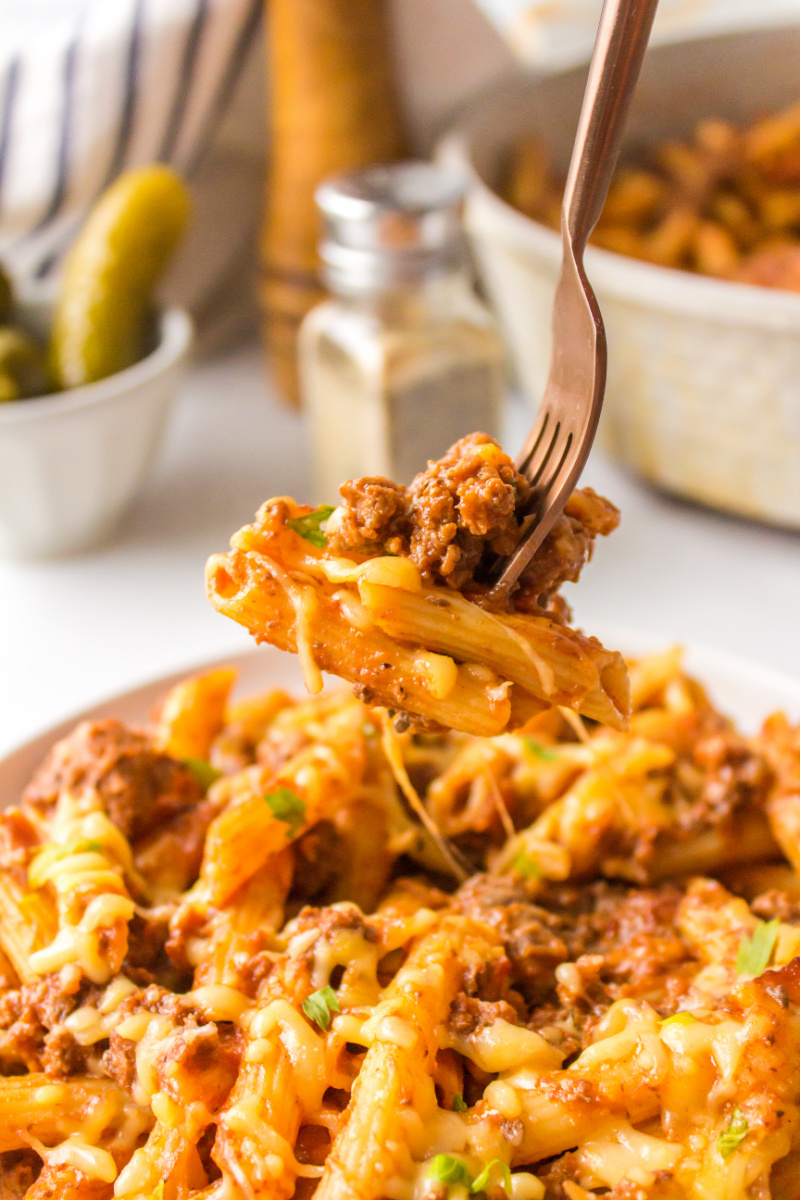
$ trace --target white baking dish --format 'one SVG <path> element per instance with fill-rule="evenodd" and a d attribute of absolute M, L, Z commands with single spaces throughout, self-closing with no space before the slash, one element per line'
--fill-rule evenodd
<path fill-rule="evenodd" d="M 603 436 L 611 451 L 654 483 L 691 498 L 756 518 L 800 527 L 800 295 L 731 283 L 653 266 L 589 246 L 585 265 L 598 297 L 608 331 L 609 369 Z M 560 238 L 553 231 L 516 212 L 496 194 L 511 146 L 522 133 L 537 133 L 550 146 L 557 171 L 567 166 L 586 74 L 580 68 L 542 79 L 522 74 L 501 82 L 477 101 L 442 145 L 441 154 L 467 167 L 473 180 L 467 211 L 468 226 L 484 281 L 504 327 L 522 390 L 535 402 L 542 393 L 549 359 L 550 315 L 560 256 Z M 741 122 L 796 101 L 800 92 L 800 27 L 713 37 L 653 48 L 645 61 L 622 156 L 667 137 L 687 135 L 702 116 L 719 115 Z"/>

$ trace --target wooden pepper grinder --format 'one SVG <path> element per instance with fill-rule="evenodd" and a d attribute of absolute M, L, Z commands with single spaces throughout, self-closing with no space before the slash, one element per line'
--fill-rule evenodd
<path fill-rule="evenodd" d="M 296 341 L 301 318 L 323 295 L 318 276 L 319 221 L 313 196 L 319 182 L 333 173 L 370 163 L 391 161 L 403 156 L 405 146 L 399 108 L 393 84 L 385 0 L 267 0 L 271 143 L 265 214 L 260 244 L 261 274 L 259 291 L 268 356 L 281 393 L 293 404 L 299 404 Z"/>

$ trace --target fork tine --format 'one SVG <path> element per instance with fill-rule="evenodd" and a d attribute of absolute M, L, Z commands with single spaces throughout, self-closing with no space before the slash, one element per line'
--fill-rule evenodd
<path fill-rule="evenodd" d="M 569 456 L 573 441 L 573 433 L 569 432 L 566 437 L 560 456 L 546 483 L 537 480 L 537 492 L 544 498 L 550 491 L 555 483 L 561 478 L 564 465 Z M 542 468 L 544 470 L 545 463 Z"/>
<path fill-rule="evenodd" d="M 516 465 L 519 472 L 529 478 L 529 470 L 531 462 L 539 449 L 546 432 L 550 417 L 549 409 L 541 409 L 537 421 L 528 438 L 518 458 Z"/>
<path fill-rule="evenodd" d="M 541 478 L 546 469 L 549 462 L 558 443 L 562 425 L 561 421 L 557 421 L 551 438 L 544 453 L 536 465 L 535 469 L 531 466 L 528 477 L 531 484 L 537 490 Z"/>
<path fill-rule="evenodd" d="M 659 0 L 604 0 L 600 22 L 564 194 L 562 210 L 562 263 L 553 306 L 551 362 L 545 392 L 536 422 L 516 465 L 531 485 L 531 495 L 520 531 L 520 540 L 510 556 L 498 559 L 488 574 L 493 593 L 500 597 L 509 594 L 562 510 L 587 458 L 596 431 L 605 387 L 607 356 L 605 330 L 599 308 L 583 266 L 583 253 L 589 236 L 601 212 L 611 178 L 629 106 Z"/>

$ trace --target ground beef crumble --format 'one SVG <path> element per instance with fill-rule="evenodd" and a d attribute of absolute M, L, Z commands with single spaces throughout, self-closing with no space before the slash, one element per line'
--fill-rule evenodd
<path fill-rule="evenodd" d="M 345 482 L 340 489 L 344 502 L 326 527 L 329 545 L 334 552 L 388 553 L 412 558 L 428 581 L 462 591 L 477 599 L 489 590 L 480 578 L 495 555 L 510 555 L 519 540 L 530 487 L 509 458 L 487 434 L 475 433 L 456 442 L 440 460 L 431 463 L 406 488 L 377 475 Z M 574 582 L 591 556 L 595 536 L 609 534 L 619 522 L 619 510 L 588 488 L 575 492 L 523 575 L 510 603 L 516 611 L 545 612 L 557 619 L 567 619 L 566 606 L 555 596 L 562 582 Z"/>
<path fill-rule="evenodd" d="M 68 790 L 78 795 L 90 790 L 97 792 L 109 817 L 128 838 L 135 839 L 175 814 L 198 803 L 203 794 L 188 766 L 155 749 L 146 734 L 129 729 L 118 720 L 83 722 L 67 737 L 56 744 L 24 793 L 23 805 L 46 814 L 53 808 L 61 792 Z"/>
<path fill-rule="evenodd" d="M 0 1200 L 22 1200 L 39 1175 L 41 1167 L 41 1159 L 32 1149 L 0 1152 Z"/>
<path fill-rule="evenodd" d="M 74 1009 L 96 997 L 99 989 L 82 979 L 80 973 L 69 966 L 36 982 L 6 991 L 0 998 L 0 1070 L 11 1074 L 22 1068 L 31 1071 L 44 1071 L 50 1078 L 62 1078 L 86 1070 L 86 1050 L 78 1044 L 70 1033 L 62 1027 L 65 1020 Z"/>
<path fill-rule="evenodd" d="M 682 993 L 691 970 L 688 953 L 673 926 L 682 891 L 669 883 L 649 890 L 601 882 L 581 887 L 551 884 L 534 894 L 530 885 L 503 877 L 475 875 L 460 888 L 455 899 L 456 910 L 492 926 L 501 938 L 510 965 L 504 995 L 517 1011 L 517 1019 L 534 1029 L 562 1026 L 561 1050 L 569 1055 L 585 1045 L 595 1023 L 613 1001 L 627 997 L 646 996 L 663 987 L 675 1000 Z M 556 977 L 556 968 L 563 963 L 574 963 L 582 986 L 577 994 L 566 996 Z M 479 1023 L 480 1009 L 460 1001 L 450 1018 L 466 1025 L 468 1017 Z"/>

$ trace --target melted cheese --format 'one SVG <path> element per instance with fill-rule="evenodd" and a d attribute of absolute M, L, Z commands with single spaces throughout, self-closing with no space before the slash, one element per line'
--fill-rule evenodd
<path fill-rule="evenodd" d="M 294 1082 L 301 1105 L 307 1114 L 315 1113 L 321 1105 L 323 1095 L 327 1087 L 325 1039 L 317 1035 L 301 1014 L 284 999 L 276 999 L 253 1013 L 247 1024 L 249 1036 L 256 1042 L 261 1039 L 268 1040 L 277 1033 L 294 1069 Z M 267 1057 L 265 1047 L 256 1050 L 257 1061 L 262 1061 Z"/>
<path fill-rule="evenodd" d="M 511 1119 L 518 1117 L 522 1111 L 522 1105 L 519 1095 L 511 1085 L 505 1081 L 499 1079 L 491 1082 L 485 1089 L 483 1095 L 484 1100 L 496 1111 L 506 1118 Z"/>
<path fill-rule="evenodd" d="M 266 560 L 278 581 L 284 589 L 295 613 L 295 633 L 298 655 L 306 688 L 309 693 L 315 695 L 321 692 L 323 687 L 322 675 L 314 657 L 311 623 L 316 613 L 318 605 L 316 596 L 312 587 L 296 583 L 287 572 L 272 559 L 265 556 Z"/>
<path fill-rule="evenodd" d="M 155 1164 L 149 1159 L 144 1148 L 135 1150 L 129 1162 L 120 1173 L 116 1181 L 114 1191 L 115 1196 L 141 1196 L 147 1194 L 155 1188 L 159 1180 L 159 1173 Z"/>
<path fill-rule="evenodd" d="M 420 651 L 414 655 L 413 666 L 413 672 L 422 682 L 425 687 L 434 698 L 442 700 L 451 694 L 455 687 L 458 679 L 458 668 L 454 660 L 449 656 L 428 651 Z"/>
<path fill-rule="evenodd" d="M 120 974 L 110 982 L 98 1007 L 99 1014 L 105 1015 L 115 1010 L 122 1002 L 126 998 L 138 990 L 135 984 L 124 975 Z"/>
<path fill-rule="evenodd" d="M 482 1027 L 469 1034 L 452 1034 L 442 1030 L 443 1042 L 470 1059 L 481 1069 L 489 1073 L 505 1072 L 511 1070 L 518 1071 L 529 1065 L 539 1070 L 552 1070 L 560 1067 L 563 1056 L 538 1033 L 520 1026 L 513 1025 L 499 1017 L 492 1025 Z"/>
<path fill-rule="evenodd" d="M 366 582 L 413 592 L 422 592 L 422 581 L 420 571 L 416 564 L 409 559 L 397 556 L 379 556 L 358 564 L 347 558 L 340 558 L 320 560 L 318 564 L 322 572 L 329 582 L 338 583 Z"/>
<path fill-rule="evenodd" d="M 374 629 L 374 624 L 367 610 L 358 597 L 351 591 L 344 589 L 339 589 L 333 593 L 332 598 L 338 605 L 346 621 L 352 626 L 362 632 L 367 632 Z"/>
<path fill-rule="evenodd" d="M 182 1109 L 165 1091 L 159 1091 L 152 1096 L 150 1104 L 153 1114 L 157 1120 L 169 1128 L 178 1128 L 183 1122 L 184 1115 Z"/>
<path fill-rule="evenodd" d="M 47 1151 L 44 1159 L 49 1165 L 60 1164 L 70 1165 L 90 1178 L 112 1184 L 117 1178 L 117 1169 L 112 1155 L 107 1151 L 82 1141 L 79 1136 L 74 1135 L 56 1147 Z"/>
<path fill-rule="evenodd" d="M 173 1018 L 158 1014 L 150 1014 L 146 1031 L 137 1044 L 136 1055 L 136 1070 L 139 1094 L 146 1097 L 145 1103 L 149 1103 L 151 1097 L 160 1089 L 158 1075 L 159 1062 L 168 1047 L 167 1043 L 175 1029 Z"/>
<path fill-rule="evenodd" d="M 373 1033 L 374 1039 L 380 1042 L 389 1043 L 404 1049 L 410 1049 L 416 1041 L 418 1034 L 409 1022 L 395 1015 L 389 1015 L 382 1018 L 374 1027 Z"/>
<path fill-rule="evenodd" d="M 215 1022 L 230 1022 L 237 1023 L 251 1007 L 251 1001 L 241 992 L 229 986 L 220 984 L 213 984 L 196 988 L 185 997 L 188 1002 L 199 1008 L 206 1017 Z"/>
<path fill-rule="evenodd" d="M 82 917 L 78 927 L 81 931 L 89 933 L 103 927 L 109 927 L 119 920 L 127 923 L 135 913 L 135 903 L 130 897 L 112 894 L 105 894 L 93 898 L 89 903 Z"/>
<path fill-rule="evenodd" d="M 682 1156 L 682 1147 L 661 1138 L 649 1136 L 625 1124 L 610 1138 L 606 1137 L 585 1142 L 576 1153 L 576 1160 L 587 1177 L 586 1184 L 592 1187 L 614 1187 L 624 1180 L 646 1187 L 654 1186 L 656 1172 L 673 1172 Z"/>
<path fill-rule="evenodd" d="M 29 873 L 31 885 L 37 888 L 49 886 L 55 890 L 60 928 L 52 943 L 30 956 L 31 969 L 38 974 L 50 973 L 69 963 L 76 963 L 93 983 L 106 983 L 114 969 L 101 950 L 101 938 L 97 931 L 130 921 L 136 906 L 127 893 L 123 877 L 125 871 L 133 868 L 129 843 L 103 812 L 95 811 L 83 812 L 70 793 L 63 793 L 59 799 L 52 824 L 53 842 L 46 845 L 33 861 Z"/>
<path fill-rule="evenodd" d="M 100 953 L 97 934 L 87 933 L 75 927 L 61 929 L 50 946 L 32 954 L 29 961 L 32 971 L 37 974 L 49 974 L 70 963 L 77 963 L 88 979 L 99 984 L 108 981 L 110 969 L 105 959 Z"/>
<path fill-rule="evenodd" d="M 511 1193 L 510 1200 L 543 1200 L 545 1193 L 544 1185 L 540 1179 L 528 1172 L 522 1171 L 511 1174 Z"/>
<path fill-rule="evenodd" d="M 338 990 L 340 1005 L 348 1007 L 374 1006 L 379 1000 L 379 987 L 377 982 L 378 952 L 377 944 L 368 940 L 361 929 L 337 929 L 329 937 L 318 939 L 314 944 L 312 982 L 315 990 L 327 985 L 335 968 L 343 965 L 346 969 Z"/>

